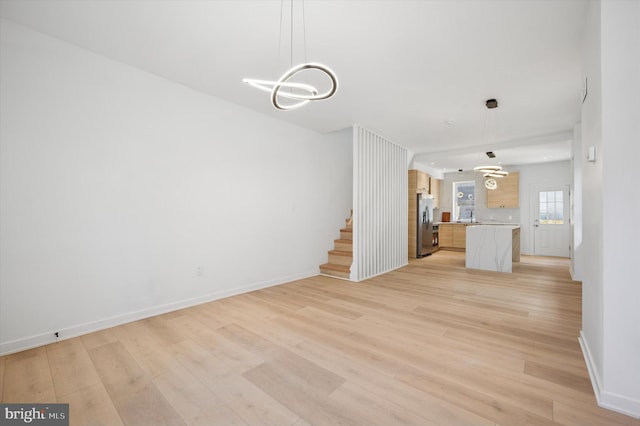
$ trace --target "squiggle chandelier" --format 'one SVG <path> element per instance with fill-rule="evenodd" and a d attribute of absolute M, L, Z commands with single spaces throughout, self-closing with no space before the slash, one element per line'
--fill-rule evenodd
<path fill-rule="evenodd" d="M 502 166 L 480 166 L 474 168 L 474 171 L 483 173 L 483 177 L 485 178 L 484 184 L 487 189 L 493 190 L 497 188 L 498 184 L 495 178 L 500 178 L 508 175 L 508 172 L 502 170 Z"/>
<path fill-rule="evenodd" d="M 503 177 L 508 175 L 508 172 L 504 171 L 503 171 L 501 166 L 480 166 L 474 168 L 474 171 L 484 173 L 483 177 Z"/>
<path fill-rule="evenodd" d="M 271 101 L 274 107 L 279 110 L 291 110 L 302 106 L 312 101 L 321 100 L 329 98 L 335 94 L 338 88 L 338 81 L 334 72 L 328 67 L 320 63 L 306 62 L 298 65 L 293 66 L 287 71 L 276 81 L 245 78 L 243 82 L 261 90 L 266 91 L 271 93 Z M 322 93 L 315 87 L 309 84 L 289 81 L 300 73 L 310 70 L 316 70 L 324 74 L 329 79 L 330 83 L 329 89 Z M 291 58 L 293 58 L 293 0 L 291 0 Z M 280 98 L 291 99 L 297 102 L 289 104 L 283 104 Z M 303 12 L 303 29 L 304 27 L 304 0 L 302 1 Z M 305 38 L 305 53 L 306 51 L 306 36 Z M 282 30 L 282 17 L 281 19 L 281 32 Z"/>

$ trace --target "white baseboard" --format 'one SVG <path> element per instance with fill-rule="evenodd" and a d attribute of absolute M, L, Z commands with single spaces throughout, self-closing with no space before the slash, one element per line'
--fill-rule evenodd
<path fill-rule="evenodd" d="M 590 378 L 591 383 L 597 400 L 599 403 L 599 397 L 601 393 L 601 382 L 595 364 L 585 337 L 581 329 L 579 339 L 578 337 L 579 342 Z"/>
<path fill-rule="evenodd" d="M 598 405 L 603 408 L 618 412 L 637 419 L 640 419 L 640 400 L 629 398 L 625 396 L 616 394 L 611 392 L 602 391 L 600 400 L 598 400 Z"/>
<path fill-rule="evenodd" d="M 58 330 L 60 337 L 56 338 L 54 332 L 50 332 L 22 338 L 7 342 L 0 343 L 0 356 L 18 352 L 98 331 L 139 320 L 174 311 L 229 297 L 310 277 L 318 275 L 318 270 L 314 270 L 266 281 L 260 282 L 237 288 L 222 291 L 198 297 L 156 306 L 124 314 L 73 326 Z"/>
<path fill-rule="evenodd" d="M 579 341 L 583 354 L 591 381 L 598 406 L 636 418 L 640 418 L 640 400 L 638 400 L 610 392 L 603 389 L 601 383 L 597 370 L 586 339 L 582 331 L 580 331 Z"/>

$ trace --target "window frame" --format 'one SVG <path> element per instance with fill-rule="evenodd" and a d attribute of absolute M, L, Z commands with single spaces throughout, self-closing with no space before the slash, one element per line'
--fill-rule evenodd
<path fill-rule="evenodd" d="M 454 181 L 452 185 L 452 211 L 453 221 L 471 221 L 471 217 L 460 218 L 460 211 L 458 203 L 458 192 L 460 192 L 458 189 L 459 186 L 473 186 L 473 194 L 471 206 L 471 214 L 474 219 L 476 218 L 476 198 L 476 180 L 465 180 L 463 181 Z M 467 193 L 467 202 L 469 199 Z"/>

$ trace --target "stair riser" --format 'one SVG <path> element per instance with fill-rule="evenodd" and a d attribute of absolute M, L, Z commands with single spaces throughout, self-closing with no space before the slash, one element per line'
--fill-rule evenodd
<path fill-rule="evenodd" d="M 346 240 L 352 240 L 352 232 L 348 232 L 342 231 L 340 233 L 340 238 Z"/>
<path fill-rule="evenodd" d="M 353 252 L 353 248 L 352 244 L 345 243 L 339 242 L 335 242 L 334 244 L 335 250 L 343 251 L 352 253 Z"/>
<path fill-rule="evenodd" d="M 353 262 L 353 258 L 350 256 L 343 256 L 339 255 L 329 254 L 328 263 L 339 265 L 350 266 Z"/>

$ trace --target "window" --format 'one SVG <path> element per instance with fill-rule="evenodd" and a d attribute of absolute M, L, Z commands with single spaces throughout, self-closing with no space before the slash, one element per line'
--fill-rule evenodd
<path fill-rule="evenodd" d="M 461 182 L 453 182 L 453 211 L 454 220 L 459 221 L 470 221 L 475 218 L 475 181 L 465 181 Z"/>
<path fill-rule="evenodd" d="M 539 194 L 539 217 L 538 219 L 540 224 L 564 224 L 563 203 L 563 191 L 541 191 Z"/>

